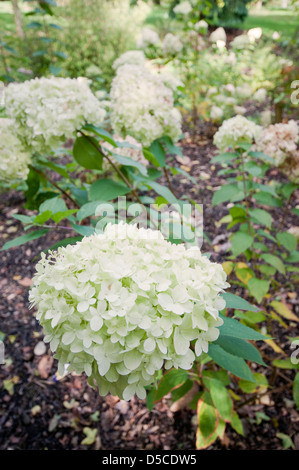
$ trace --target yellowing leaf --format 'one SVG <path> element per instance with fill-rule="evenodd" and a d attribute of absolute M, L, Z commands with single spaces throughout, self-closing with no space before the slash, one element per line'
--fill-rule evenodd
<path fill-rule="evenodd" d="M 97 429 L 92 429 L 88 427 L 84 427 L 83 431 L 86 436 L 86 438 L 82 440 L 81 444 L 84 445 L 91 445 L 95 442 L 97 434 Z"/>
<path fill-rule="evenodd" d="M 286 355 L 286 354 L 273 340 L 269 339 L 264 341 L 266 342 L 264 343 L 266 343 L 276 352 L 284 355 L 285 357 Z"/>
<path fill-rule="evenodd" d="M 280 325 L 287 329 L 288 329 L 288 325 L 281 319 L 279 315 L 277 315 L 272 309 L 270 313 L 270 314 L 273 319 L 278 321 Z"/>
<path fill-rule="evenodd" d="M 287 305 L 281 302 L 277 301 L 272 301 L 270 304 L 281 316 L 289 320 L 292 320 L 298 322 L 299 320 L 299 318 L 289 309 Z"/>
<path fill-rule="evenodd" d="M 222 263 L 223 270 L 224 270 L 227 275 L 231 274 L 231 273 L 233 269 L 233 262 L 229 261 L 226 261 Z"/>

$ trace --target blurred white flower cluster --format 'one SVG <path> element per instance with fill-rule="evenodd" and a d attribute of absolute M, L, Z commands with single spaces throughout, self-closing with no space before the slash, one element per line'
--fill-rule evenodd
<path fill-rule="evenodd" d="M 162 43 L 162 50 L 164 55 L 175 55 L 182 51 L 183 45 L 179 38 L 171 33 L 169 33 L 165 35 L 165 36 Z"/>
<path fill-rule="evenodd" d="M 182 1 L 184 2 L 180 3 L 174 7 L 173 11 L 177 14 L 188 15 L 192 10 L 192 6 L 189 1 Z"/>
<path fill-rule="evenodd" d="M 149 46 L 154 46 L 156 45 L 161 41 L 157 32 L 149 28 L 143 28 L 141 32 L 141 34 L 136 43 L 137 48 L 142 49 L 144 49 Z"/>
<path fill-rule="evenodd" d="M 255 149 L 273 158 L 277 167 L 281 167 L 282 170 L 292 182 L 299 183 L 299 151 L 297 146 L 299 141 L 299 126 L 297 122 L 291 119 L 288 123 L 279 123 L 270 125 L 263 129 L 262 133 L 255 146 Z"/>
<path fill-rule="evenodd" d="M 154 382 L 156 373 L 165 365 L 166 369 L 173 368 L 191 369 L 196 356 L 208 351 L 209 342 L 216 340 L 219 334 L 218 327 L 223 323 L 219 313 L 225 306 L 225 302 L 219 294 L 228 286 L 225 272 L 220 264 L 213 263 L 201 253 L 198 247 L 186 249 L 183 245 L 172 244 L 164 239 L 161 232 L 121 223 L 117 225 L 108 225 L 103 234 L 87 237 L 75 245 L 69 245 L 49 254 L 48 260 L 42 253 L 30 294 L 30 302 L 37 306 L 37 318 L 45 330 L 45 340 L 56 353 L 55 357 L 59 360 L 59 371 L 64 371 L 65 364 L 78 373 L 85 371 L 91 384 L 96 380 L 101 396 L 110 392 L 128 401 L 135 393 L 142 399 L 147 395 L 144 387 Z M 189 343 L 195 341 L 194 352 Z"/>
<path fill-rule="evenodd" d="M 142 66 L 145 64 L 145 56 L 143 52 L 144 51 L 136 50 L 131 50 L 124 53 L 118 58 L 114 61 L 113 65 L 113 69 L 117 70 L 119 67 L 125 64 L 133 64 L 137 65 Z"/>
<path fill-rule="evenodd" d="M 102 124 L 106 114 L 105 110 L 90 89 L 88 79 L 81 77 L 76 79 L 55 77 L 47 78 L 42 77 L 16 84 L 12 83 L 6 88 L 5 103 L 7 115 L 14 121 L 15 130 L 22 141 L 31 151 L 39 153 L 47 153 L 59 146 L 67 139 L 75 136 L 76 130 L 81 128 L 86 122 L 98 125 Z"/>
<path fill-rule="evenodd" d="M 11 119 L 5 118 L 0 118 L 0 180 L 26 179 L 28 172 L 28 166 L 30 163 L 30 153 L 25 149 L 23 144 L 15 134 L 14 123 Z"/>
<path fill-rule="evenodd" d="M 260 135 L 262 130 L 261 126 L 258 125 L 241 115 L 234 116 L 236 117 L 225 120 L 214 136 L 213 142 L 219 150 L 223 151 L 228 148 L 232 147 L 233 148 L 240 145 L 244 143 L 254 143 L 258 139 Z"/>
<path fill-rule="evenodd" d="M 172 90 L 166 86 L 161 78 L 144 67 L 126 64 L 118 68 L 117 73 L 112 82 L 110 95 L 111 103 L 111 123 L 115 133 L 123 137 L 130 135 L 145 146 L 149 146 L 154 140 L 165 135 L 169 136 L 173 141 L 177 141 L 181 132 L 181 116 L 178 110 L 174 106 L 174 100 Z"/>

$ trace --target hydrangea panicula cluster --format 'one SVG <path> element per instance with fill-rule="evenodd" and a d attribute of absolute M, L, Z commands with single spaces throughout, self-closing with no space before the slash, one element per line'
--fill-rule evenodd
<path fill-rule="evenodd" d="M 26 179 L 28 172 L 28 166 L 31 160 L 30 158 L 30 154 L 24 147 L 20 140 L 15 134 L 14 124 L 12 120 L 7 118 L 0 118 L 0 179 L 8 180 L 21 179 Z"/>
<path fill-rule="evenodd" d="M 225 120 L 214 136 L 214 143 L 218 149 L 222 151 L 230 147 L 235 147 L 243 143 L 252 143 L 258 139 L 262 130 L 261 126 L 258 125 L 241 115 L 238 115 L 230 119 Z"/>
<path fill-rule="evenodd" d="M 149 46 L 155 46 L 161 41 L 157 32 L 149 28 L 143 28 L 141 32 L 141 36 L 138 39 L 136 43 L 137 48 L 142 49 L 144 49 Z"/>
<path fill-rule="evenodd" d="M 192 11 L 192 6 L 189 1 L 184 1 L 175 6 L 173 10 L 176 14 L 187 15 Z"/>
<path fill-rule="evenodd" d="M 279 123 L 268 126 L 263 130 L 259 139 L 256 144 L 256 149 L 273 158 L 277 166 L 282 165 L 289 155 L 297 149 L 297 143 L 299 140 L 299 127 L 296 121 L 291 120 L 287 123 Z"/>
<path fill-rule="evenodd" d="M 169 55 L 173 56 L 182 51 L 183 45 L 179 38 L 171 33 L 168 33 L 164 38 L 162 44 L 162 46 L 163 54 L 167 56 Z"/>
<path fill-rule="evenodd" d="M 168 369 L 172 367 L 190 370 L 196 356 L 208 351 L 208 343 L 217 339 L 222 320 L 218 312 L 225 307 L 225 302 L 219 294 L 228 286 L 222 266 L 212 262 L 200 252 L 198 247 L 186 249 L 184 245 L 175 245 L 164 239 L 161 232 L 121 223 L 117 225 L 108 225 L 103 234 L 90 236 L 75 244 L 59 248 L 57 252 L 51 252 L 47 260 L 44 253 L 38 265 L 30 295 L 30 301 L 37 306 L 37 318 L 45 330 L 45 338 L 59 361 L 59 371 L 63 371 L 65 364 L 69 364 L 69 369 L 81 373 L 85 371 L 91 384 L 96 380 L 101 396 L 110 392 L 128 401 L 135 393 L 141 398 L 145 398 L 145 386 L 153 383 L 156 372 L 164 365 Z M 194 352 L 190 345 L 195 340 Z"/>
<path fill-rule="evenodd" d="M 131 50 L 122 54 L 119 58 L 115 60 L 113 64 L 113 68 L 116 70 L 121 66 L 125 64 L 133 64 L 137 65 L 142 66 L 145 64 L 145 56 L 143 52 L 144 51 L 136 50 Z"/>
<path fill-rule="evenodd" d="M 166 135 L 175 141 L 179 138 L 181 131 L 181 116 L 178 110 L 174 106 L 174 99 L 172 90 L 165 85 L 160 77 L 144 67 L 126 64 L 119 68 L 115 77 L 112 82 L 110 97 L 111 101 L 111 122 L 115 133 L 123 137 L 130 135 L 140 142 L 145 146 L 149 145 L 156 139 Z"/>
<path fill-rule="evenodd" d="M 75 132 L 86 122 L 99 125 L 103 122 L 106 113 L 99 101 L 90 90 L 87 79 L 81 77 L 77 79 L 53 77 L 49 78 L 42 77 L 29 80 L 23 83 L 11 84 L 6 88 L 5 101 L 6 110 L 9 117 L 14 120 L 15 129 L 21 140 L 32 150 L 39 153 L 46 153 L 57 147 L 67 139 L 74 137 Z"/>

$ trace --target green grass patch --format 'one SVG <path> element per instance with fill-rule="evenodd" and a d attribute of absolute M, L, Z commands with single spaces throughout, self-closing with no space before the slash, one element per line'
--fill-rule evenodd
<path fill-rule="evenodd" d="M 272 37 L 272 34 L 276 31 L 282 35 L 285 38 L 289 39 L 293 37 L 298 26 L 298 18 L 294 17 L 294 12 L 287 10 L 281 10 L 277 9 L 273 10 L 267 9 L 261 9 L 259 10 L 251 10 L 248 16 L 240 27 L 241 28 L 246 30 L 257 27 L 261 27 L 263 29 L 263 33 L 268 37 Z"/>

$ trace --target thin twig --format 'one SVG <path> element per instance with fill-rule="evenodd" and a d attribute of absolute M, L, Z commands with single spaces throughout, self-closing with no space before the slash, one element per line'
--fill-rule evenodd
<path fill-rule="evenodd" d="M 45 173 L 38 169 L 32 165 L 29 165 L 30 170 L 31 169 L 44 178 L 53 186 L 58 190 L 68 199 L 76 206 L 74 207 L 80 208 L 79 204 L 63 189 L 56 183 Z"/>

